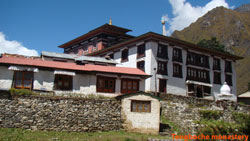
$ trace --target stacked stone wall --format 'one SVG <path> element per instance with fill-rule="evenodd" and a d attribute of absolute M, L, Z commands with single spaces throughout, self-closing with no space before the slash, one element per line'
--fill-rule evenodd
<path fill-rule="evenodd" d="M 201 115 L 198 111 L 206 110 L 210 110 L 221 111 L 222 115 L 220 116 L 220 120 L 224 120 L 226 122 L 234 122 L 232 115 L 233 112 L 239 112 L 246 113 L 250 114 L 250 106 L 246 105 L 237 104 L 237 103 L 229 101 L 218 101 L 216 102 L 212 100 L 198 98 L 192 97 L 180 96 L 169 94 L 162 94 L 161 96 L 162 102 L 161 100 L 162 114 L 166 120 L 167 119 L 172 122 L 179 127 L 182 132 L 186 134 L 196 134 L 198 129 L 198 124 L 195 124 L 195 121 L 197 121 L 201 119 Z"/>
<path fill-rule="evenodd" d="M 67 131 L 82 131 L 86 132 L 103 131 L 113 131 L 120 130 L 122 126 L 121 121 L 121 106 L 120 102 L 114 99 L 90 99 L 68 98 L 39 97 L 35 96 L 30 96 L 28 97 L 18 97 L 10 99 L 4 98 L 0 99 L 0 127 L 7 128 L 20 128 L 37 130 L 44 130 Z"/>

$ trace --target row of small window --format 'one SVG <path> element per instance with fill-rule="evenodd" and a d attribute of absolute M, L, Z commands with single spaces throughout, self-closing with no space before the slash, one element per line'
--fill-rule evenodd
<path fill-rule="evenodd" d="M 214 72 L 214 84 L 222 84 L 221 79 L 221 73 L 219 72 Z M 233 85 L 232 80 L 232 75 L 228 74 L 225 74 L 225 83 L 226 81 L 228 85 L 231 86 Z"/>
<path fill-rule="evenodd" d="M 205 70 L 204 70 L 193 68 L 188 67 L 187 70 L 187 80 L 191 80 L 203 82 L 210 83 L 210 78 L 209 71 Z M 214 72 L 214 79 L 213 77 L 214 82 L 212 83 L 217 84 L 221 84 L 221 73 L 219 72 Z M 225 74 L 225 81 L 226 81 L 228 85 L 232 86 L 233 85 L 232 80 L 232 75 L 230 74 Z"/>
<path fill-rule="evenodd" d="M 209 68 L 209 57 L 205 55 L 199 54 L 192 52 L 187 52 L 187 64 L 204 67 Z M 158 47 L 157 57 L 165 59 L 168 59 L 168 47 L 167 45 L 163 45 L 159 44 Z M 173 56 L 172 60 L 177 62 L 181 62 L 182 64 L 182 50 L 178 48 L 174 48 L 173 51 Z M 216 70 L 220 70 L 221 68 L 220 63 L 220 59 L 216 58 L 214 58 L 213 65 L 213 69 Z M 225 61 L 225 72 L 232 72 L 232 63 L 229 61 Z"/>
<path fill-rule="evenodd" d="M 214 58 L 213 63 L 213 69 L 216 70 L 221 70 L 221 68 L 220 59 L 216 58 Z M 232 62 L 230 61 L 225 61 L 225 72 L 229 72 L 232 73 Z"/>
<path fill-rule="evenodd" d="M 157 74 L 166 75 L 168 75 L 167 66 L 167 61 L 158 61 L 157 64 Z M 173 66 L 173 77 L 177 77 L 182 78 L 182 65 L 181 65 L 174 63 Z M 141 69 L 141 70 L 145 71 L 145 61 L 140 61 L 138 62 L 137 63 L 137 68 Z"/>
<path fill-rule="evenodd" d="M 13 83 L 15 88 L 28 89 L 32 89 L 33 79 L 33 72 L 21 71 L 16 71 L 14 75 L 14 83 Z M 117 79 L 110 77 L 102 77 L 98 76 L 97 79 L 97 87 L 96 85 L 97 92 L 101 92 L 114 93 L 115 91 L 115 80 Z M 54 90 L 72 90 L 73 86 L 73 76 L 65 75 L 61 75 L 57 74 L 55 75 L 54 84 Z M 129 93 L 139 91 L 139 80 L 131 79 L 122 79 L 121 82 L 121 93 Z"/>
<path fill-rule="evenodd" d="M 145 57 L 145 44 L 142 44 L 138 46 L 137 49 L 137 58 Z M 124 49 L 121 54 L 121 62 L 129 61 L 128 60 L 128 49 Z"/>
<path fill-rule="evenodd" d="M 97 92 L 103 92 L 114 93 L 115 91 L 116 79 L 111 77 L 99 77 L 101 76 L 97 77 Z M 139 80 L 133 79 L 121 79 L 121 93 L 129 93 L 139 91 Z"/>
<path fill-rule="evenodd" d="M 157 74 L 166 75 L 168 75 L 168 72 L 167 61 L 158 61 L 157 64 L 158 64 L 157 67 Z M 175 63 L 173 63 L 173 77 L 177 77 L 181 78 L 183 77 L 182 74 L 182 65 Z"/>
<path fill-rule="evenodd" d="M 187 55 L 187 64 L 204 67 L 209 68 L 209 57 L 205 55 L 199 54 L 192 52 L 188 52 Z M 166 45 L 158 44 L 158 46 L 157 57 L 165 59 L 168 59 L 168 46 Z M 173 55 L 172 59 L 173 61 L 182 63 L 182 50 L 178 48 L 173 48 Z M 137 58 L 144 57 L 145 55 L 145 44 L 141 44 L 143 45 L 139 45 L 137 51 Z M 220 59 L 214 58 L 213 65 L 213 69 L 216 70 L 220 70 Z M 230 61 L 225 61 L 225 72 L 232 72 L 232 65 Z M 128 61 L 128 49 L 126 49 L 122 51 L 122 62 L 127 61 Z M 112 60 L 113 58 L 113 54 L 109 56 L 111 56 Z"/>
<path fill-rule="evenodd" d="M 157 57 L 165 59 L 168 59 L 168 46 L 166 45 L 158 44 L 158 46 Z M 178 62 L 182 62 L 182 54 L 181 49 L 175 48 L 173 50 L 173 60 Z M 137 47 L 137 58 L 145 57 L 145 44 L 142 44 Z M 122 52 L 122 56 L 121 58 L 122 62 L 127 61 L 128 61 L 128 49 L 124 49 Z"/>

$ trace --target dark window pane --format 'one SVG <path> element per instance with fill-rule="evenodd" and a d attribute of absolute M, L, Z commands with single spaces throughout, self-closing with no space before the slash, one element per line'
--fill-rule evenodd
<path fill-rule="evenodd" d="M 128 59 L 128 49 L 124 49 L 122 52 L 122 61 L 127 61 Z"/>
<path fill-rule="evenodd" d="M 137 48 L 137 58 L 144 57 L 145 55 L 145 44 L 141 44 L 143 45 L 139 45 Z"/>
<path fill-rule="evenodd" d="M 157 73 L 159 74 L 166 75 L 168 74 L 167 69 L 167 62 L 161 61 L 156 62 L 158 63 Z"/>
<path fill-rule="evenodd" d="M 72 84 L 73 86 L 72 81 L 73 77 L 68 75 L 62 75 L 56 74 L 55 77 L 54 83 L 56 91 L 57 90 L 72 90 Z"/>
<path fill-rule="evenodd" d="M 225 72 L 232 72 L 232 63 L 229 61 L 225 61 Z"/>
<path fill-rule="evenodd" d="M 139 61 L 141 62 L 137 62 L 137 68 L 142 69 L 140 70 L 145 71 L 145 61 Z"/>
<path fill-rule="evenodd" d="M 177 77 L 182 78 L 182 65 L 176 64 L 174 62 L 173 67 L 173 77 Z"/>
<path fill-rule="evenodd" d="M 168 59 L 168 46 L 166 45 L 158 44 L 158 48 L 157 57 L 165 59 Z"/>
<path fill-rule="evenodd" d="M 205 70 L 198 69 L 189 67 L 187 67 L 187 78 L 185 79 L 190 80 L 191 80 L 203 82 L 210 83 L 209 71 Z"/>
<path fill-rule="evenodd" d="M 171 60 L 178 62 L 182 62 L 182 50 L 177 48 L 174 48 L 173 51 L 173 59 Z"/>

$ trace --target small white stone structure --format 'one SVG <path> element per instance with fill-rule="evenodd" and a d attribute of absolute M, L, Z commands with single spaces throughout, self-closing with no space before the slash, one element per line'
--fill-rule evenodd
<path fill-rule="evenodd" d="M 121 95 L 116 97 L 117 99 L 121 99 L 122 110 L 121 111 L 122 120 L 124 121 L 123 124 L 124 129 L 129 132 L 133 132 L 151 134 L 157 134 L 159 133 L 160 123 L 160 103 L 159 98 L 148 93 L 142 92 L 135 92 L 137 93 L 133 93 Z M 136 102 L 140 104 L 136 105 L 132 102 Z M 147 108 L 143 108 L 146 107 L 146 104 L 148 104 Z"/>
<path fill-rule="evenodd" d="M 216 101 L 221 100 L 225 100 L 236 101 L 236 99 L 234 95 L 234 94 L 231 93 L 231 90 L 227 83 L 228 82 L 224 82 L 224 83 L 220 89 L 220 94 L 217 95 Z"/>

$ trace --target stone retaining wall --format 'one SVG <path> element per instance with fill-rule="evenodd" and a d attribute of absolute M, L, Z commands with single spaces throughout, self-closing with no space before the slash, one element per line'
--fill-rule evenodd
<path fill-rule="evenodd" d="M 227 122 L 231 122 L 233 121 L 232 116 L 232 112 L 235 112 L 250 113 L 250 106 L 236 104 L 235 102 L 225 101 L 218 101 L 216 102 L 212 100 L 203 99 L 199 98 L 191 97 L 180 96 L 169 94 L 163 94 L 162 96 L 161 94 L 162 102 L 161 100 L 162 113 L 165 118 L 177 125 L 182 132 L 186 134 L 196 134 L 198 125 L 193 122 L 196 120 L 200 120 L 201 116 L 199 113 L 200 110 L 218 110 L 222 112 L 223 113 L 221 117 L 220 118 Z"/>
<path fill-rule="evenodd" d="M 121 103 L 119 100 L 111 99 L 96 99 L 70 98 L 44 97 L 38 96 L 16 97 L 9 100 L 9 96 L 5 96 L 0 92 L 0 127 L 7 128 L 20 128 L 36 130 L 74 131 L 82 131 L 86 132 L 103 131 L 111 131 L 124 130 L 122 126 L 121 111 Z M 193 122 L 201 118 L 199 112 L 201 110 L 217 110 L 222 111 L 223 115 L 219 118 L 229 122 L 233 121 L 232 118 L 232 112 L 237 112 L 250 113 L 250 106 L 236 104 L 236 103 L 228 101 L 219 101 L 215 102 L 211 100 L 167 94 L 161 95 L 162 102 L 161 100 L 162 115 L 171 122 L 177 125 L 183 133 L 196 134 L 197 132 L 198 125 Z M 172 133 L 174 131 L 168 131 Z"/>
<path fill-rule="evenodd" d="M 30 96 L 32 97 L 20 97 L 9 99 L 4 98 L 0 99 L 0 127 L 7 128 L 20 128 L 37 130 L 44 130 L 67 131 L 83 131 L 87 132 L 98 131 L 109 131 L 120 130 L 122 126 L 121 121 L 121 117 L 120 113 L 121 109 L 121 105 L 119 101 L 114 100 L 110 99 L 90 99 L 68 98 L 64 98 L 42 97 Z"/>

